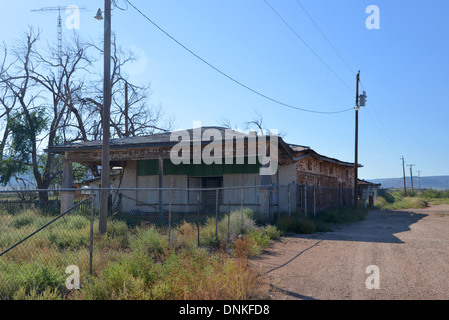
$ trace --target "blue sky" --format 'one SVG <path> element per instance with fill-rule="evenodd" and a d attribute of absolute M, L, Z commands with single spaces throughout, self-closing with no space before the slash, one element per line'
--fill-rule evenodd
<path fill-rule="evenodd" d="M 279 101 L 302 108 L 320 111 L 335 111 L 354 107 L 356 72 L 360 70 L 361 83 L 360 90 L 367 90 L 368 105 L 359 111 L 359 162 L 365 166 L 358 172 L 361 178 L 401 177 L 402 171 L 401 156 L 424 176 L 448 175 L 449 151 L 449 101 L 449 27 L 447 20 L 448 0 L 415 1 L 355 0 L 334 1 L 328 0 L 228 0 L 150 0 L 131 0 L 133 4 L 179 41 L 211 64 L 247 86 Z M 186 51 L 151 24 L 123 0 L 117 0 L 118 4 L 127 10 L 114 9 L 112 21 L 113 29 L 121 46 L 134 49 L 139 56 L 137 63 L 128 69 L 130 80 L 139 83 L 151 83 L 153 104 L 162 106 L 167 117 L 174 117 L 175 128 L 191 128 L 194 121 L 201 121 L 203 126 L 217 125 L 222 118 L 228 119 L 235 127 L 244 129 L 243 121 L 252 120 L 259 113 L 268 129 L 276 129 L 285 134 L 286 142 L 309 146 L 321 154 L 350 162 L 354 161 L 354 111 L 337 114 L 313 114 L 285 107 L 263 98 L 231 81 Z M 73 4 L 87 9 L 80 12 L 80 29 L 75 31 L 85 38 L 101 41 L 104 25 L 93 18 L 98 8 L 103 8 L 103 0 L 61 2 L 55 1 L 2 1 L 0 16 L 0 40 L 10 43 L 22 35 L 29 25 L 40 28 L 44 40 L 55 44 L 57 13 L 37 13 L 30 10 L 44 7 Z M 370 4 L 379 7 L 380 29 L 367 29 L 365 22 L 369 15 L 365 10 Z M 336 53 L 302 9 L 300 3 L 339 53 Z M 266 2 L 278 12 L 296 34 L 277 16 Z M 72 32 L 63 27 L 63 37 L 69 37 Z M 63 26 L 69 14 L 62 12 Z"/>

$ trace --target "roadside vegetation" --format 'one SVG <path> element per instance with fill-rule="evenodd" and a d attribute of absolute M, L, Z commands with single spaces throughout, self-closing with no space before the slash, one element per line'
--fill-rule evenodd
<path fill-rule="evenodd" d="M 449 204 L 449 191 L 444 191 L 432 189 L 428 189 L 423 191 L 418 192 L 418 191 L 407 190 L 406 197 L 402 189 L 396 189 L 394 190 L 383 190 L 383 191 L 375 203 L 375 207 L 379 209 L 401 210 L 402 209 L 415 209 L 424 208 L 432 205 L 445 204 Z"/>
<path fill-rule="evenodd" d="M 93 274 L 89 276 L 89 245 L 90 223 L 89 217 L 81 214 L 68 216 L 40 232 L 16 248 L 5 254 L 0 261 L 0 299 L 65 300 L 156 299 L 263 299 L 261 275 L 251 267 L 248 258 L 259 256 L 272 240 L 281 236 L 281 232 L 274 226 L 260 226 L 256 224 L 252 210 L 244 209 L 243 216 L 241 211 L 231 212 L 216 224 L 212 217 L 200 228 L 199 247 L 197 224 L 184 222 L 171 230 L 170 241 L 166 230 L 150 225 L 131 227 L 121 220 L 109 220 L 107 234 L 101 237 L 97 234 L 98 224 L 94 225 Z M 51 220 L 48 215 L 25 211 L 17 214 L 0 213 L 0 252 Z M 67 291 L 65 282 L 68 275 L 63 272 L 71 264 L 80 268 L 81 290 Z"/>
<path fill-rule="evenodd" d="M 364 207 L 358 207 L 357 209 L 353 207 L 343 207 L 332 210 L 327 210 L 319 214 L 316 219 L 309 218 L 302 216 L 282 214 L 276 224 L 276 227 L 284 233 L 289 233 L 310 234 L 316 232 L 332 232 L 335 225 L 352 223 L 364 220 L 367 213 L 368 213 L 369 209 Z"/>
<path fill-rule="evenodd" d="M 363 221 L 370 209 L 397 209 L 423 208 L 430 205 L 449 204 L 449 192 L 434 190 L 418 192 L 408 191 L 405 198 L 401 190 L 383 190 L 373 208 L 357 207 L 346 207 L 322 212 L 314 219 L 299 215 L 281 214 L 272 226 L 260 224 L 252 211 L 247 209 L 230 212 L 217 222 L 211 217 L 197 229 L 197 223 L 183 222 L 173 227 L 169 235 L 167 229 L 145 224 L 134 226 L 117 219 L 109 221 L 107 234 L 101 237 L 98 233 L 98 222 L 94 224 L 93 273 L 89 275 L 89 244 L 90 224 L 89 213 L 80 212 L 65 218 L 34 236 L 23 244 L 4 255 L 0 261 L 0 299 L 103 300 L 126 299 L 178 300 L 187 299 L 261 299 L 266 294 L 263 276 L 250 265 L 251 258 L 260 256 L 272 241 L 289 234 L 311 234 L 317 232 L 331 232 L 335 226 Z M 53 217 L 47 212 L 36 213 L 29 210 L 23 210 L 16 212 L 0 211 L 0 252 L 50 221 Z M 68 275 L 63 272 L 68 265 L 79 266 L 81 274 L 81 289 L 72 291 L 66 290 L 65 281 Z"/>

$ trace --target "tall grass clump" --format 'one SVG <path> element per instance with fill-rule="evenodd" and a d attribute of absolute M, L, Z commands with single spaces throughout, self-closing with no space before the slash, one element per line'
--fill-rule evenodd
<path fill-rule="evenodd" d="M 168 242 L 167 237 L 161 235 L 155 227 L 151 226 L 147 228 L 140 228 L 138 227 L 135 231 L 135 235 L 133 235 L 129 241 L 129 245 L 132 250 L 145 254 L 150 255 L 162 255 L 168 248 Z"/>
<path fill-rule="evenodd" d="M 276 224 L 277 227 L 280 231 L 288 233 L 307 234 L 311 234 L 317 232 L 329 232 L 333 230 L 331 225 L 340 224 L 344 224 L 357 222 L 365 219 L 367 213 L 369 209 L 363 207 L 359 207 L 356 209 L 352 207 L 342 207 L 337 209 L 324 211 L 319 214 L 318 218 L 314 219 L 298 215 L 290 216 L 285 214 L 281 215 Z"/>
<path fill-rule="evenodd" d="M 65 287 L 65 281 L 64 274 L 58 271 L 57 268 L 51 265 L 46 265 L 39 262 L 27 262 L 20 265 L 11 262 L 9 263 L 2 263 L 0 266 L 0 271 L 2 275 L 2 280 L 0 283 L 0 299 L 13 299 L 15 295 L 19 292 L 21 296 L 28 295 L 38 296 L 46 292 L 50 291 L 60 296 L 64 293 Z"/>
<path fill-rule="evenodd" d="M 415 208 L 415 209 L 427 207 L 430 200 L 430 198 L 424 197 L 416 191 L 408 190 L 405 197 L 402 190 L 395 190 L 391 191 L 387 190 L 383 190 L 376 200 L 374 204 L 376 208 L 381 209 L 398 210 Z M 427 195 L 432 194 L 436 195 L 430 191 Z"/>
<path fill-rule="evenodd" d="M 240 235 L 246 234 L 250 232 L 256 228 L 256 224 L 254 218 L 253 220 L 254 214 L 252 210 L 247 208 L 242 209 L 244 210 L 235 210 L 225 215 L 223 219 L 219 222 L 218 227 L 221 234 L 228 236 L 230 240 L 235 239 Z"/>
<path fill-rule="evenodd" d="M 277 228 L 283 232 L 287 233 L 310 234 L 315 232 L 316 228 L 315 224 L 313 220 L 309 218 L 301 216 L 296 216 L 282 215 L 279 219 L 276 224 Z"/>

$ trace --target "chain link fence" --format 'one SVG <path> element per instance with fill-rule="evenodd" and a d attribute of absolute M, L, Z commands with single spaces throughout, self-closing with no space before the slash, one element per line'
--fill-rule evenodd
<path fill-rule="evenodd" d="M 270 185 L 264 186 L 222 188 L 126 189 L 109 189 L 107 235 L 99 235 L 99 217 L 100 189 L 34 190 L 0 191 L 0 299 L 18 299 L 22 296 L 43 293 L 50 287 L 59 295 L 69 294 L 67 282 L 68 273 L 73 272 L 84 278 L 94 276 L 104 268 L 109 261 L 114 261 L 123 257 L 118 253 L 133 250 L 142 250 L 156 239 L 155 235 L 161 236 L 168 246 L 174 246 L 187 239 L 195 246 L 215 246 L 232 241 L 258 224 L 273 224 L 282 214 L 299 215 L 315 218 L 324 210 L 352 204 L 353 189 L 320 188 L 294 184 L 285 186 Z M 145 230 L 144 234 L 135 230 Z"/>

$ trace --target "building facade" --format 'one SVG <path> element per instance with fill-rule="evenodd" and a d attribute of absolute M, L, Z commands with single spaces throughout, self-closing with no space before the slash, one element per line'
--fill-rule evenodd
<path fill-rule="evenodd" d="M 299 185 L 332 188 L 351 188 L 355 185 L 353 180 L 354 164 L 345 162 L 318 154 L 310 148 L 286 143 L 281 137 L 264 137 L 217 127 L 207 127 L 179 132 L 157 134 L 149 136 L 118 139 L 111 140 L 110 151 L 111 166 L 117 171 L 110 187 L 123 190 L 119 204 L 122 211 L 156 211 L 161 202 L 171 201 L 172 210 L 183 212 L 192 211 L 199 201 L 213 208 L 215 204 L 223 211 L 244 201 L 257 207 L 262 206 L 264 201 L 277 202 L 278 210 L 285 211 L 287 206 L 298 207 L 296 188 L 287 200 L 286 202 L 278 187 L 276 195 L 271 194 L 269 200 L 264 200 L 263 186 L 282 186 Z M 65 155 L 63 188 L 73 188 L 70 171 L 73 162 L 91 166 L 101 166 L 101 140 L 91 142 L 52 146 L 46 151 Z M 171 196 L 162 196 L 156 192 L 145 192 L 141 190 L 155 188 L 172 189 Z M 267 167 L 266 158 L 261 157 L 260 149 L 270 156 L 270 174 L 261 174 L 262 170 Z M 220 194 L 199 192 L 198 189 L 216 189 L 218 188 L 228 189 Z M 100 188 L 99 179 L 93 179 L 84 185 L 91 188 Z M 174 163 L 174 157 L 179 160 L 180 152 L 187 154 L 182 163 Z M 212 160 L 195 156 L 195 148 L 203 155 L 211 155 Z M 68 199 L 65 208 L 70 205 L 72 199 Z M 183 138 L 188 137 L 188 142 L 181 143 Z M 217 139 L 219 134 L 223 139 Z"/>

